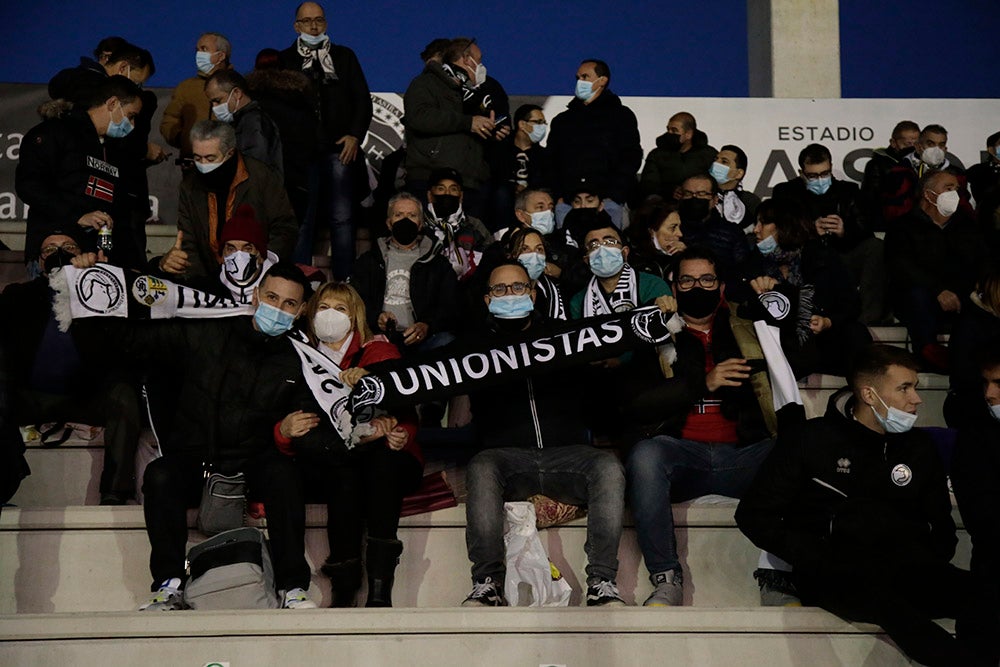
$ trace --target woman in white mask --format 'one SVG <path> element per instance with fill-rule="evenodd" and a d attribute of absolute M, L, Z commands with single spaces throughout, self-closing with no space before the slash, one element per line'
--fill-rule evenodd
<path fill-rule="evenodd" d="M 536 290 L 535 310 L 544 314 L 551 319 L 567 319 L 567 314 L 557 279 L 552 277 L 553 270 L 549 267 L 547 247 L 541 234 L 533 228 L 520 228 L 510 233 L 505 242 L 505 249 L 508 259 L 518 262 L 525 268 Z"/>
<path fill-rule="evenodd" d="M 343 456 L 326 458 L 312 454 L 302 463 L 307 488 L 320 488 L 328 506 L 327 529 L 331 554 L 321 569 L 332 581 L 332 607 L 353 607 L 361 583 L 362 534 L 367 532 L 366 569 L 368 577 L 367 607 L 390 607 L 395 566 L 402 549 L 397 532 L 403 497 L 415 491 L 422 480 L 423 456 L 414 438 L 417 430 L 416 412 L 411 410 L 373 420 L 377 433 Z M 401 357 L 398 349 L 383 336 L 373 334 L 367 320 L 364 303 L 355 289 L 346 283 L 330 282 L 321 286 L 307 303 L 304 311 L 305 327 L 310 343 L 334 361 L 342 370 L 340 380 L 351 387 L 368 372 L 363 369 L 368 365 Z"/>

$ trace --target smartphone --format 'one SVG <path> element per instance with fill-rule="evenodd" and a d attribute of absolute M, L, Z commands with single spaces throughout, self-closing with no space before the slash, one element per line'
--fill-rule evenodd
<path fill-rule="evenodd" d="M 504 123 L 508 121 L 510 117 L 508 115 L 504 115 L 500 117 L 495 119 L 494 122 L 495 126 L 499 126 Z"/>

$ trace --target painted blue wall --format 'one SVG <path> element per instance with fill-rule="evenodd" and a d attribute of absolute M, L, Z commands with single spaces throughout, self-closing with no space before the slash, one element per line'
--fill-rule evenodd
<path fill-rule="evenodd" d="M 1000 3 L 996 0 L 840 0 L 841 71 L 842 97 L 889 98 L 1000 98 L 1000 76 L 997 69 L 1000 58 Z"/>
<path fill-rule="evenodd" d="M 475 36 L 482 45 L 486 67 L 513 94 L 571 94 L 577 66 L 584 57 L 599 57 L 612 67 L 612 89 L 623 95 L 674 96 L 745 96 L 748 92 L 746 10 L 744 0 L 711 0 L 707 3 L 580 0 L 573 2 L 545 2 L 538 0 L 408 2 L 381 0 L 326 3 L 331 38 L 356 50 L 372 90 L 402 92 L 422 67 L 418 54 L 434 36 Z M 282 3 L 248 0 L 236 4 L 183 0 L 166 3 L 66 2 L 7 0 L 0 9 L 0 25 L 4 25 L 4 57 L 0 59 L 0 82 L 44 83 L 59 69 L 76 64 L 80 55 L 89 54 L 101 36 L 120 35 L 152 51 L 158 71 L 147 85 L 167 88 L 194 74 L 194 45 L 200 32 L 211 30 L 225 33 L 234 44 L 234 64 L 243 73 L 251 68 L 256 51 L 265 47 L 286 48 L 292 41 L 295 2 Z"/>

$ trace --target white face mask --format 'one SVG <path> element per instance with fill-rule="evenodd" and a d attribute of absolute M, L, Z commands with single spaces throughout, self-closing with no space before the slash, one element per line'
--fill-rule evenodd
<path fill-rule="evenodd" d="M 258 257 L 241 250 L 233 253 L 224 258 L 224 271 L 229 281 L 241 287 L 246 287 L 253 283 L 257 276 L 258 272 Z"/>
<path fill-rule="evenodd" d="M 944 150 L 937 146 L 933 146 L 923 150 L 919 159 L 929 166 L 935 167 L 942 164 L 945 160 L 946 156 Z"/>
<path fill-rule="evenodd" d="M 318 311 L 314 318 L 313 327 L 317 337 L 321 341 L 325 343 L 333 343 L 341 341 L 351 332 L 352 328 L 350 317 L 346 314 L 333 308 L 329 308 L 324 310 Z"/>
<path fill-rule="evenodd" d="M 938 194 L 935 204 L 938 211 L 943 217 L 950 217 L 957 211 L 960 201 L 960 197 L 958 191 L 946 191 Z"/>
<path fill-rule="evenodd" d="M 479 87 L 486 81 L 487 73 L 487 69 L 481 62 L 477 64 L 475 71 L 474 78 L 475 87 Z"/>
<path fill-rule="evenodd" d="M 870 406 L 874 414 L 876 420 L 887 433 L 903 433 L 909 431 L 913 426 L 917 418 L 917 415 L 900 410 L 894 407 L 890 407 L 873 391 L 878 399 L 887 410 L 887 416 L 883 417 L 875 410 L 874 406 Z"/>
<path fill-rule="evenodd" d="M 1000 421 L 1000 404 L 996 405 L 988 405 L 988 407 L 992 416 L 995 420 Z"/>

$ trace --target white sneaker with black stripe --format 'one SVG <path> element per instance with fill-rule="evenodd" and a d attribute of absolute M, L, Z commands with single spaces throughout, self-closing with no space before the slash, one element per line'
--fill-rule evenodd
<path fill-rule="evenodd" d="M 314 609 L 318 606 L 308 596 L 305 590 L 297 587 L 286 592 L 283 597 L 282 609 Z"/>
<path fill-rule="evenodd" d="M 626 606 L 625 602 L 621 597 L 615 581 L 602 579 L 588 585 L 586 602 L 588 606 Z"/>

